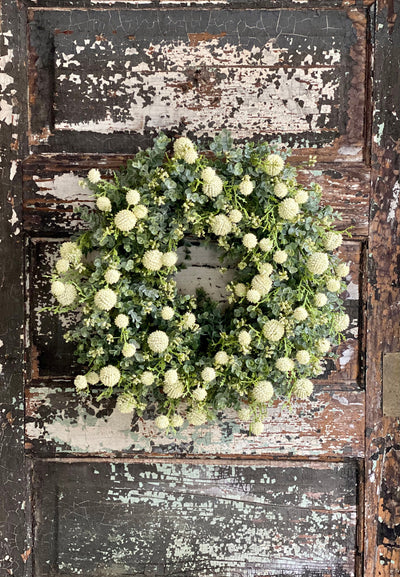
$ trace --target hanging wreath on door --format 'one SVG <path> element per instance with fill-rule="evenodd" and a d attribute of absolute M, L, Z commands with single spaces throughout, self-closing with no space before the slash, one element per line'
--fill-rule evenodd
<path fill-rule="evenodd" d="M 89 228 L 73 242 L 62 243 L 51 284 L 55 313 L 79 310 L 76 325 L 64 335 L 67 341 L 75 343 L 78 360 L 86 370 L 75 378 L 76 389 L 84 395 L 93 387 L 103 387 L 99 398 L 117 395 L 117 408 L 124 413 L 136 411 L 139 415 L 156 400 L 159 413 L 154 422 L 161 429 L 177 428 L 185 424 L 202 425 L 225 407 L 235 407 L 241 420 L 249 421 L 252 434 L 261 434 L 265 412 L 274 399 L 306 399 L 314 389 L 310 379 L 321 372 L 320 362 L 342 339 L 349 322 L 339 295 L 346 288 L 343 279 L 350 271 L 334 252 L 342 244 L 342 235 L 334 230 L 334 220 L 338 217 L 329 206 L 320 206 L 321 187 L 316 183 L 306 188 L 296 181 L 296 168 L 286 163 L 286 156 L 271 144 L 249 142 L 237 147 L 226 132 L 215 138 L 206 152 L 199 153 L 195 144 L 185 136 L 175 140 L 171 151 L 171 140 L 161 133 L 151 148 L 135 155 L 122 170 L 105 180 L 97 169 L 90 169 L 86 183 L 96 197 L 96 209 L 80 209 Z M 189 235 L 218 246 L 222 263 L 235 269 L 235 280 L 227 285 L 228 306 L 223 309 L 201 290 L 195 295 L 179 294 L 174 275 L 182 265 L 177 258 Z"/>

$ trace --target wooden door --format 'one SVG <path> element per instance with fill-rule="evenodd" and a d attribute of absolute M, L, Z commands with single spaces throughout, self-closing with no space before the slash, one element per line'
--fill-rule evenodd
<path fill-rule="evenodd" d="M 399 216 L 400 0 L 124 0 L 2 0 L 1 99 L 0 386 L 0 575 L 37 577 L 201 576 L 248 577 L 394 577 L 400 575 L 399 416 L 400 312 L 398 220 Z M 40 310 L 48 303 L 48 274 L 59 243 L 82 227 L 72 207 L 91 202 L 77 183 L 91 167 L 118 167 L 141 146 L 148 145 L 158 128 L 175 135 L 211 136 L 225 126 L 239 139 L 277 136 L 295 148 L 294 162 L 313 153 L 318 165 L 302 179 L 321 183 L 325 200 L 344 214 L 338 228 L 354 227 L 342 254 L 352 264 L 346 302 L 352 322 L 337 364 L 329 363 L 310 401 L 295 404 L 292 411 L 272 407 L 263 436 L 252 439 L 228 411 L 218 423 L 166 436 L 153 429 L 151 409 L 139 420 L 115 412 L 114 402 L 78 401 L 72 386 L 73 353 L 61 336 L 71 319 L 58 320 Z M 209 268 L 199 252 L 196 273 L 207 283 Z"/>

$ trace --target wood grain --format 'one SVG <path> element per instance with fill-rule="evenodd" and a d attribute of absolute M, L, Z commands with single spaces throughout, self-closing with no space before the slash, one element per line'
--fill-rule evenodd
<path fill-rule="evenodd" d="M 237 138 L 274 138 L 278 133 L 287 142 L 310 149 L 318 147 L 314 152 L 322 158 L 334 160 L 361 161 L 364 155 L 363 118 L 365 104 L 366 22 L 364 11 L 355 9 L 318 11 L 256 10 L 199 10 L 194 13 L 170 7 L 166 10 L 96 11 L 33 11 L 30 24 L 31 66 L 30 72 L 31 144 L 41 150 L 81 152 L 120 152 L 149 143 L 149 138 L 161 129 L 170 133 L 185 130 L 197 137 L 209 137 L 224 128 L 234 131 Z"/>
<path fill-rule="evenodd" d="M 24 66 L 26 52 L 25 31 L 26 15 L 23 5 L 18 6 L 16 1 L 7 0 L 0 3 L 0 83 L 1 87 L 0 104 L 0 301 L 0 533 L 0 576 L 23 575 L 29 562 L 30 548 L 26 512 L 28 508 L 23 443 L 24 413 L 24 375 L 23 371 L 24 299 L 22 284 L 24 242 L 22 236 L 21 210 L 22 202 L 22 181 L 21 160 L 27 153 L 26 77 Z"/>
<path fill-rule="evenodd" d="M 94 206 L 89 191 L 79 186 L 79 181 L 86 176 L 91 167 L 97 167 L 106 178 L 108 169 L 115 170 L 126 164 L 129 155 L 34 155 L 24 161 L 24 228 L 32 234 L 50 234 L 70 232 L 83 226 L 77 215 L 71 214 L 74 207 L 82 205 Z M 370 185 L 370 169 L 362 164 L 324 164 L 318 164 L 311 170 L 305 170 L 299 173 L 299 181 L 305 185 L 316 182 L 323 188 L 322 202 L 330 205 L 343 216 L 337 223 L 337 228 L 342 229 L 350 228 L 353 236 L 365 238 L 368 234 L 368 220 Z M 297 165 L 300 159 L 294 150 L 293 163 Z"/>
<path fill-rule="evenodd" d="M 288 577 L 353 577 L 354 565 L 357 469 L 354 463 L 338 464 L 307 464 L 296 462 L 265 463 L 251 466 L 210 464 L 206 465 L 157 463 L 47 462 L 38 461 L 34 468 L 35 499 L 37 510 L 35 534 L 35 577 L 66 576 L 82 574 L 88 577 L 146 576 L 207 577 L 211 575 L 256 577 L 262 575 Z"/>
<path fill-rule="evenodd" d="M 399 203 L 400 145 L 400 126 L 398 121 L 392 122 L 400 107 L 400 94 L 398 82 L 398 72 L 400 65 L 400 1 L 378 1 L 375 25 L 376 49 L 374 64 L 374 110 L 372 160 L 373 178 L 374 184 L 371 201 L 369 263 L 367 364 L 367 426 L 366 431 L 367 453 L 365 465 L 366 488 L 365 493 L 365 538 L 364 543 L 365 575 L 373 577 L 400 577 L 400 495 L 399 491 L 400 433 L 400 415 L 396 417 L 384 416 L 382 410 L 382 374 L 383 354 L 400 352 L 400 301 L 399 270 L 400 254 L 399 237 L 400 215 Z"/>
<path fill-rule="evenodd" d="M 338 386 L 326 391 L 320 384 L 310 401 L 294 403 L 291 409 L 282 407 L 282 403 L 277 401 L 269 410 L 264 433 L 258 437 L 248 437 L 248 424 L 240 423 L 232 410 L 221 413 L 217 422 L 197 428 L 185 424 L 178 432 L 165 435 L 154 426 L 155 406 L 151 404 L 142 418 L 123 415 L 115 410 L 115 399 L 99 402 L 95 401 L 96 390 L 92 399 L 80 402 L 73 388 L 55 380 L 46 386 L 30 387 L 26 392 L 26 448 L 33 455 L 37 456 L 98 454 L 103 456 L 153 454 L 225 455 L 236 456 L 240 459 L 242 455 L 263 456 L 261 455 L 330 458 L 362 457 L 364 453 L 364 391 L 348 391 Z"/>
<path fill-rule="evenodd" d="M 244 9 L 248 8 L 257 9 L 284 8 L 294 10 L 304 10 L 305 0 L 80 0 L 78 9 L 87 8 L 102 10 L 107 10 L 115 8 L 123 9 L 148 7 L 151 8 L 156 8 L 160 6 L 164 8 L 189 7 L 194 8 L 198 7 L 203 8 L 227 8 L 227 7 Z M 371 6 L 376 0 L 306 0 L 306 5 L 307 9 L 322 9 L 320 8 L 333 9 L 360 8 Z M 72 9 L 77 7 L 72 0 L 27 0 L 27 4 L 31 9 L 52 8 L 67 8 Z"/>

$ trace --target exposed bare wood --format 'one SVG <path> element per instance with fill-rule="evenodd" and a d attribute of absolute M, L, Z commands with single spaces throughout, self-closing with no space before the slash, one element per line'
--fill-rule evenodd
<path fill-rule="evenodd" d="M 400 133 L 399 122 L 394 121 L 400 108 L 400 93 L 398 87 L 398 71 L 400 67 L 400 2 L 396 0 L 377 1 L 377 16 L 375 25 L 376 47 L 374 70 L 374 111 L 372 161 L 374 186 L 371 202 L 369 265 L 367 364 L 367 447 L 365 505 L 365 575 L 373 577 L 398 577 L 400 573 L 400 517 L 399 468 L 400 418 L 384 416 L 382 409 L 383 377 L 382 372 L 383 356 L 388 353 L 398 353 L 400 349 L 400 293 L 398 280 L 400 252 L 398 239 L 400 216 L 399 202 L 400 188 L 399 180 L 400 168 Z"/>
<path fill-rule="evenodd" d="M 107 169 L 115 170 L 124 165 L 130 156 L 124 155 L 41 155 L 28 158 L 24 164 L 24 225 L 26 229 L 35 233 L 71 232 L 82 224 L 77 216 L 71 214 L 74 206 L 90 203 L 89 191 L 79 187 L 79 180 L 87 175 L 88 170 L 93 167 L 98 167 L 105 176 Z M 323 187 L 323 202 L 329 204 L 342 215 L 342 219 L 336 223 L 339 229 L 350 228 L 353 236 L 360 237 L 367 236 L 370 183 L 370 170 L 363 165 L 318 164 L 311 170 L 302 171 L 299 176 L 299 181 L 307 185 L 315 181 Z M 291 161 L 296 165 L 301 159 L 294 153 Z"/>
<path fill-rule="evenodd" d="M 89 454 L 120 455 L 150 453 L 154 454 L 235 455 L 284 455 L 312 457 L 361 457 L 364 453 L 364 392 L 340 390 L 332 387 L 330 393 L 318 387 L 312 401 L 294 403 L 292 410 L 282 408 L 282 404 L 277 402 L 269 411 L 264 434 L 259 437 L 248 437 L 248 426 L 236 420 L 234 410 L 221 415 L 221 420 L 195 430 L 186 424 L 178 433 L 167 436 L 159 432 L 154 425 L 154 408 L 147 411 L 143 418 L 122 415 L 114 410 L 115 399 L 99 403 L 92 399 L 79 404 L 75 392 L 70 388 L 61 388 L 56 381 L 48 387 L 32 387 L 27 392 L 27 416 L 26 431 L 28 448 L 34 455 Z"/>

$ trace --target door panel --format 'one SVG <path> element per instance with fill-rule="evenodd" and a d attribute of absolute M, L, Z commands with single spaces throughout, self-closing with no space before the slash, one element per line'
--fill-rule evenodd
<path fill-rule="evenodd" d="M 36 382 L 43 379 L 66 377 L 70 378 L 71 370 L 79 371 L 79 365 L 75 362 L 73 347 L 63 342 L 63 335 L 74 322 L 75 314 L 69 313 L 59 317 L 46 309 L 56 303 L 49 290 L 49 279 L 59 252 L 60 240 L 41 238 L 35 238 L 31 245 L 31 264 L 30 293 L 31 297 L 29 305 L 31 352 L 31 378 Z M 346 311 L 351 319 L 346 342 L 341 344 L 337 352 L 338 360 L 328 359 L 324 362 L 324 373 L 317 379 L 324 384 L 339 384 L 346 383 L 356 389 L 360 382 L 359 365 L 361 350 L 359 334 L 361 293 L 362 283 L 363 246 L 361 242 L 348 241 L 341 247 L 340 254 L 343 260 L 350 264 L 351 269 L 347 279 L 347 289 L 343 295 Z M 192 244 L 191 259 L 187 265 L 187 269 L 177 274 L 178 285 L 189 294 L 195 294 L 196 285 L 203 286 L 214 300 L 224 301 L 222 277 L 219 271 L 220 265 L 216 254 Z M 192 279 L 194 274 L 198 280 L 195 284 Z"/>
<path fill-rule="evenodd" d="M 301 11 L 260 10 L 185 10 L 79 11 L 32 11 L 30 15 L 31 143 L 49 146 L 52 151 L 91 152 L 124 152 L 131 147 L 146 144 L 150 133 L 159 130 L 187 130 L 197 136 L 211 136 L 223 128 L 231 129 L 238 138 L 261 136 L 271 138 L 283 133 L 285 141 L 307 148 L 318 146 L 317 155 L 326 159 L 358 161 L 363 160 L 364 142 L 360 113 L 365 105 L 366 37 L 366 13 L 355 9 L 315 11 L 305 9 Z"/>
<path fill-rule="evenodd" d="M 235 465 L 220 463 L 216 465 L 169 463 L 66 462 L 39 461 L 34 468 L 36 509 L 35 524 L 36 551 L 34 577 L 82 575 L 93 577 L 188 575 L 208 576 L 213 575 L 252 577 L 256 575 L 280 576 L 347 577 L 354 574 L 355 552 L 357 466 L 355 462 L 306 464 L 298 461 Z"/>

